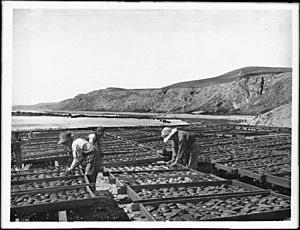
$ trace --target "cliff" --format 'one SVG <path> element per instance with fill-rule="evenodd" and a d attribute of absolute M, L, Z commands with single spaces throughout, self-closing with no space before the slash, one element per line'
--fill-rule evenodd
<path fill-rule="evenodd" d="M 104 111 L 141 112 L 155 112 L 186 113 L 200 111 L 210 114 L 234 114 L 257 115 L 268 111 L 290 102 L 292 97 L 292 73 L 290 68 L 275 68 L 249 67 L 247 68 L 239 69 L 214 78 L 179 83 L 158 89 L 125 89 L 111 88 L 98 90 L 85 94 L 77 95 L 75 98 L 62 101 L 52 108 L 55 110 L 81 110 Z"/>

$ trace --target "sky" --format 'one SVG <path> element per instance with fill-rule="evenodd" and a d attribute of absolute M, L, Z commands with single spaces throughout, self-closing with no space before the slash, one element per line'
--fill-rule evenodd
<path fill-rule="evenodd" d="M 109 87 L 134 88 L 159 88 L 179 82 L 214 77 L 236 69 L 249 66 L 292 67 L 292 10 L 244 10 L 170 9 L 94 9 L 13 9 L 13 63 L 12 86 L 12 105 L 31 104 L 46 102 L 55 102 L 74 97 L 79 94 Z"/>

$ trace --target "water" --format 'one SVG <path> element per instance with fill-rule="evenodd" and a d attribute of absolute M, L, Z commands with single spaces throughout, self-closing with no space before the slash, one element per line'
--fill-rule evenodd
<path fill-rule="evenodd" d="M 148 119 L 126 118 L 104 118 L 100 117 L 98 118 L 94 117 L 88 118 L 90 117 L 80 117 L 76 118 L 62 117 L 40 116 L 12 116 L 12 131 L 23 130 L 39 129 L 62 128 L 71 128 L 94 127 L 100 126 L 109 127 L 142 126 L 158 126 L 181 125 L 188 124 L 183 121 L 175 119 L 167 119 L 171 123 L 166 123 L 156 119 Z"/>

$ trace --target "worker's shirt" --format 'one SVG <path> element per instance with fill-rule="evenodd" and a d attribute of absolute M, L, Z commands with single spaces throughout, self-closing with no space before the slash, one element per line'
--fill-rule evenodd
<path fill-rule="evenodd" d="M 73 141 L 72 145 L 72 149 L 73 161 L 70 167 L 72 169 L 73 169 L 76 163 L 81 159 L 85 157 L 86 157 L 87 154 L 96 151 L 95 146 L 86 140 L 81 138 L 79 138 L 74 141 Z"/>
<path fill-rule="evenodd" d="M 178 138 L 174 138 L 176 139 L 172 141 L 172 145 L 173 155 L 176 155 L 177 160 L 181 160 L 186 156 L 184 155 L 192 151 L 194 144 L 196 140 L 196 135 L 192 133 L 184 131 L 178 131 L 173 135 L 177 135 Z"/>

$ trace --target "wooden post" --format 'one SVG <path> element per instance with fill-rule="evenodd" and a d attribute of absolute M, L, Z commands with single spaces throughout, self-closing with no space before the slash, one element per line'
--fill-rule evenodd
<path fill-rule="evenodd" d="M 60 211 L 59 210 L 58 215 L 59 222 L 67 222 L 67 217 L 66 210 L 62 210 L 64 211 Z"/>

